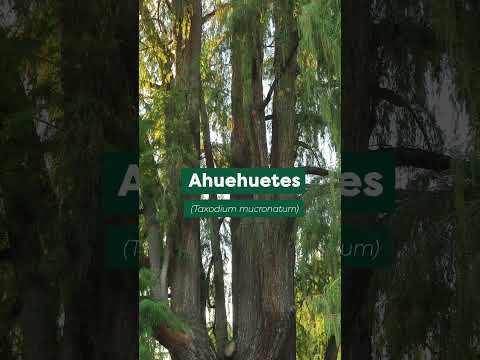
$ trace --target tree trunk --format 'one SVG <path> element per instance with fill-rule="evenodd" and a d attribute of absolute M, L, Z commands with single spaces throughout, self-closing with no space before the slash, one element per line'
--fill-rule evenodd
<path fill-rule="evenodd" d="M 14 261 L 16 277 L 18 282 L 21 310 L 19 318 L 19 323 L 22 331 L 23 359 L 28 360 L 46 360 L 54 358 L 57 352 L 57 318 L 59 306 L 58 301 L 58 289 L 53 277 L 48 276 L 42 266 L 45 262 L 45 250 L 42 245 L 42 239 L 46 234 L 35 230 L 40 224 L 31 223 L 31 220 L 37 221 L 41 217 L 37 214 L 29 220 L 24 218 L 12 208 L 10 196 L 7 196 L 6 206 L 9 219 L 9 236 L 14 247 Z M 28 203 L 35 204 L 28 198 L 21 202 L 22 206 L 21 210 L 25 215 L 32 214 L 26 207 Z M 11 190 L 3 186 L 1 188 L 11 192 Z M 22 190 L 28 193 L 27 188 Z"/>
<path fill-rule="evenodd" d="M 134 269 L 120 270 L 108 268 L 107 237 L 101 202 L 101 157 L 108 143 L 121 151 L 138 152 L 138 40 L 136 35 L 138 26 L 138 9 L 135 2 L 119 3 L 112 1 L 99 2 L 89 1 L 72 1 L 62 5 L 62 89 L 64 94 L 65 112 L 64 135 L 61 139 L 65 148 L 73 149 L 62 154 L 62 169 L 68 181 L 65 209 L 66 258 L 69 262 L 69 271 L 62 279 L 62 289 L 65 300 L 65 321 L 64 358 L 81 349 L 80 359 L 129 359 L 138 358 L 138 328 L 132 324 L 138 324 L 138 272 Z M 113 46 L 105 49 L 98 47 L 95 55 L 85 56 L 85 49 L 92 46 L 100 31 Z M 133 216 L 117 225 L 138 224 L 137 216 Z M 75 349 L 69 354 L 68 346 L 75 342 Z M 82 163 L 82 171 L 80 176 L 78 165 Z M 110 16 L 113 8 L 116 16 Z"/>
<path fill-rule="evenodd" d="M 298 137 L 298 127 L 296 115 L 296 92 L 295 85 L 298 68 L 297 59 L 297 52 L 299 41 L 297 26 L 294 16 L 294 12 L 295 2 L 291 0 L 285 1 L 282 0 L 277 2 L 274 8 L 275 26 L 276 30 L 275 35 L 275 53 L 274 57 L 275 77 L 275 89 L 273 101 L 272 136 L 271 167 L 292 167 L 296 158 L 296 152 Z"/>
<path fill-rule="evenodd" d="M 295 360 L 295 339 L 294 266 L 295 256 L 294 220 L 290 219 L 232 219 L 231 225 L 232 241 L 232 283 L 234 314 L 234 337 L 236 345 L 235 359 L 248 360 L 264 359 L 269 360 Z M 277 23 L 276 31 L 277 35 L 275 61 L 275 77 L 274 118 L 272 122 L 274 137 L 272 147 L 271 164 L 268 160 L 264 114 L 265 105 L 262 94 L 263 64 L 263 26 L 260 21 L 260 9 L 256 24 L 248 29 L 237 28 L 232 46 L 232 102 L 234 125 L 232 136 L 232 162 L 234 167 L 258 167 L 271 166 L 286 167 L 293 166 L 297 133 L 295 118 L 295 103 L 296 51 L 297 42 L 296 27 L 293 17 L 293 1 L 286 4 L 279 4 L 275 14 Z M 251 199 L 251 196 L 236 196 L 235 198 Z M 252 98 L 251 107 L 241 105 L 247 103 Z M 247 64 L 250 71 L 242 72 Z M 244 47 L 238 46 L 241 39 Z M 288 41 L 283 41 L 286 34 Z"/>
<path fill-rule="evenodd" d="M 230 226 L 231 230 L 232 252 L 232 291 L 233 313 L 233 336 L 235 343 L 235 359 L 248 359 L 243 356 L 248 350 L 256 335 L 256 329 L 261 319 L 260 306 L 260 289 L 258 249 L 259 245 L 257 238 L 251 231 L 253 229 L 248 219 L 232 218 Z M 231 59 L 232 63 L 232 107 L 233 127 L 231 140 L 232 166 L 238 168 L 249 167 L 253 165 L 253 155 L 249 130 L 250 114 L 244 106 L 244 98 L 248 95 L 246 85 L 248 78 L 244 78 L 243 69 L 246 64 L 245 48 L 242 43 L 244 29 L 241 24 L 234 24 Z M 252 199 L 252 195 L 232 195 L 231 199 Z M 241 11 L 234 7 L 234 11 Z"/>
<path fill-rule="evenodd" d="M 336 344 L 336 340 L 334 335 L 331 335 L 328 341 L 327 348 L 325 352 L 325 356 L 324 359 L 327 360 L 337 360 L 338 354 L 338 349 Z"/>
<path fill-rule="evenodd" d="M 342 127 L 342 152 L 359 152 L 368 150 L 370 131 L 370 124 L 372 120 L 372 101 L 371 90 L 372 86 L 371 37 L 369 25 L 370 21 L 370 0 L 343 0 L 342 5 Z M 371 334 L 372 328 L 371 309 L 368 303 L 368 291 L 371 275 L 371 269 L 351 269 L 342 267 L 342 357 L 347 360 L 363 359 L 367 360 L 371 358 Z M 342 215 L 342 224 L 354 222 L 359 223 L 368 223 L 368 217 Z"/>
<path fill-rule="evenodd" d="M 297 63 L 298 35 L 296 20 L 294 15 L 295 7 L 295 1 L 278 1 L 274 3 L 275 41 L 274 68 L 276 86 L 273 97 L 272 142 L 271 156 L 271 167 L 293 167 L 296 157 L 296 149 L 298 137 L 298 126 L 296 116 L 296 91 L 295 86 L 298 67 Z M 294 279 L 295 257 L 295 221 L 292 217 L 291 218 L 269 219 L 269 227 L 270 241 L 264 243 L 264 273 L 268 278 L 263 280 L 268 290 L 263 290 L 269 302 L 266 307 L 267 321 L 270 325 L 278 322 L 277 331 L 284 331 L 285 335 L 281 341 L 280 350 L 273 359 L 284 360 L 295 360 L 296 356 L 295 286 Z M 288 196 L 278 196 L 278 198 L 288 198 Z M 282 320 L 278 321 L 278 313 Z M 275 279 L 268 279 L 271 275 Z"/>
<path fill-rule="evenodd" d="M 165 301 L 163 302 L 168 302 L 168 279 L 169 267 L 171 256 L 171 239 L 168 237 L 166 237 L 164 246 L 164 250 L 160 272 L 159 279 L 160 285 L 160 300 Z"/>
<path fill-rule="evenodd" d="M 200 124 L 199 117 L 200 56 L 201 36 L 201 4 L 199 0 L 182 1 L 178 0 L 173 3 L 176 15 L 177 64 L 176 62 L 177 76 L 175 80 L 176 92 L 180 97 L 179 106 L 186 106 L 186 110 L 182 115 L 180 107 L 176 109 L 181 121 L 185 123 L 176 126 L 186 126 L 190 133 L 190 141 L 187 146 L 183 166 L 199 167 L 199 131 Z M 195 323 L 202 319 L 202 310 L 200 298 L 201 282 L 200 271 L 201 267 L 200 240 L 200 227 L 198 219 L 186 219 L 180 216 L 180 232 L 176 240 L 174 249 L 172 283 L 172 308 L 177 314 L 185 319 Z M 186 38 L 183 30 L 185 23 L 191 26 Z"/>
<path fill-rule="evenodd" d="M 57 352 L 57 318 L 59 306 L 58 299 L 58 288 L 55 279 L 55 271 L 48 271 L 47 253 L 55 250 L 56 244 L 53 230 L 57 215 L 54 208 L 54 195 L 50 186 L 39 139 L 33 123 L 33 112 L 30 119 L 9 119 L 9 109 L 14 114 L 30 106 L 23 89 L 23 83 L 19 75 L 17 88 L 10 89 L 12 98 L 16 99 L 15 105 L 22 104 L 20 108 L 4 109 L 0 120 L 0 125 L 4 135 L 0 140 L 1 163 L 0 186 L 2 190 L 2 200 L 5 210 L 7 233 L 11 243 L 14 269 L 19 293 L 20 307 L 19 322 L 22 334 L 23 359 L 28 360 L 38 359 L 43 360 L 53 359 Z M 22 120 L 26 123 L 22 126 L 14 126 L 13 122 L 17 123 Z"/>
<path fill-rule="evenodd" d="M 217 355 L 217 359 L 222 359 L 224 356 L 224 351 L 228 341 L 227 320 L 225 294 L 223 259 L 221 248 L 221 236 L 220 231 L 222 222 L 215 218 L 210 219 L 210 231 L 212 259 L 214 270 L 214 288 L 215 294 L 214 298 L 215 304 L 215 319 L 214 326 L 216 342 Z M 202 131 L 204 143 L 204 149 L 207 168 L 214 168 L 215 166 L 210 137 L 209 121 L 202 86 L 201 89 L 201 105 Z M 217 199 L 217 195 L 210 195 L 213 199 Z M 207 279 L 207 287 L 209 279 Z"/>
<path fill-rule="evenodd" d="M 145 189 L 143 193 L 143 202 L 149 249 L 149 253 L 150 269 L 153 276 L 152 283 L 152 297 L 154 299 L 166 302 L 168 301 L 168 288 L 166 280 L 166 271 L 168 271 L 169 254 L 167 250 L 167 246 L 164 247 L 164 255 L 162 260 L 162 240 L 164 233 L 157 218 L 157 211 L 152 191 L 149 189 Z"/>
<path fill-rule="evenodd" d="M 200 242 L 200 224 L 198 219 L 186 219 L 179 213 L 178 233 L 173 242 L 173 250 L 170 269 L 172 294 L 171 307 L 174 313 L 181 319 L 187 323 L 190 329 L 187 333 L 175 333 L 165 328 L 156 329 L 156 337 L 162 345 L 166 346 L 174 360 L 215 360 L 215 354 L 210 344 L 205 323 L 205 305 L 202 299 L 202 268 Z M 183 150 L 183 167 L 199 167 L 200 147 L 200 66 L 202 11 L 201 0 L 174 0 L 172 6 L 175 16 L 176 62 L 175 95 L 174 104 L 175 110 L 171 121 L 177 121 L 170 129 L 172 138 L 183 138 L 186 144 Z M 178 209 L 183 208 L 180 203 Z"/>

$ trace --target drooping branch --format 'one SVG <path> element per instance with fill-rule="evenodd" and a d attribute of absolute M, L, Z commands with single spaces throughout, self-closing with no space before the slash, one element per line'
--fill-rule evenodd
<path fill-rule="evenodd" d="M 450 156 L 436 152 L 421 149 L 411 148 L 383 147 L 372 151 L 374 152 L 379 151 L 391 151 L 395 160 L 395 167 L 412 167 L 420 169 L 432 170 L 440 172 L 450 169 L 451 163 L 454 160 Z M 308 166 L 304 166 L 305 173 L 311 175 L 316 175 L 325 177 L 329 175 L 329 170 L 320 167 Z M 466 162 L 467 166 L 468 162 Z"/>
<path fill-rule="evenodd" d="M 308 121 L 314 121 L 318 123 L 320 123 L 324 122 L 322 115 L 318 114 L 310 113 L 298 113 L 296 114 L 298 123 L 299 122 L 306 118 Z M 265 121 L 269 121 L 273 120 L 274 115 L 273 114 L 269 114 L 265 116 Z"/>
<path fill-rule="evenodd" d="M 271 85 L 269 89 L 266 97 L 263 102 L 263 106 L 264 110 L 267 107 L 271 100 L 278 83 L 280 81 L 281 77 L 287 70 L 292 63 L 294 59 L 298 49 L 299 44 L 299 40 L 297 38 L 297 40 L 280 74 L 280 76 L 275 78 Z"/>
<path fill-rule="evenodd" d="M 310 151 L 314 156 L 317 162 L 318 166 L 321 166 L 321 164 L 320 160 L 317 155 L 315 151 L 311 146 L 306 143 L 302 141 L 298 140 L 297 143 L 300 146 Z"/>
<path fill-rule="evenodd" d="M 413 167 L 423 169 L 438 171 L 444 171 L 449 169 L 453 159 L 450 156 L 443 154 L 426 150 L 413 148 L 395 148 L 381 148 L 374 151 L 392 151 L 395 159 L 395 163 L 396 167 Z"/>
<path fill-rule="evenodd" d="M 399 94 L 394 92 L 393 90 L 381 87 L 377 87 L 375 92 L 376 98 L 380 100 L 384 100 L 390 103 L 395 106 L 403 108 L 410 112 L 414 120 L 422 134 L 427 145 L 428 149 L 432 150 L 432 146 L 431 146 L 427 132 L 425 126 L 419 118 L 417 113 L 414 108 L 414 105 L 412 104 L 405 98 Z M 370 129 L 373 130 L 373 127 Z"/>

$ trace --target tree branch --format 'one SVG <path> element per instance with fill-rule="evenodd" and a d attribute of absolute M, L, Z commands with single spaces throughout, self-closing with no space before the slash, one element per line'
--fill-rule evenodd
<path fill-rule="evenodd" d="M 323 168 L 318 167 L 306 166 L 303 168 L 305 169 L 305 173 L 311 175 L 316 175 L 325 177 L 329 175 L 329 171 Z"/>
<path fill-rule="evenodd" d="M 388 150 L 393 152 L 396 167 L 412 167 L 438 171 L 444 171 L 450 169 L 451 161 L 453 160 L 450 156 L 443 154 L 416 148 L 404 148 L 384 147 L 373 151 L 384 151 Z"/>
<path fill-rule="evenodd" d="M 393 152 L 396 167 L 413 167 L 421 169 L 431 170 L 441 172 L 451 168 L 451 163 L 453 160 L 450 156 L 443 154 L 426 150 L 413 148 L 405 148 L 383 147 L 371 152 L 380 151 L 389 151 Z M 329 175 L 329 171 L 321 167 L 305 166 L 305 173 L 311 175 L 316 175 L 325 177 Z M 466 162 L 467 166 L 468 162 Z"/>
<path fill-rule="evenodd" d="M 266 97 L 263 102 L 263 106 L 264 110 L 267 107 L 271 100 L 273 93 L 274 92 L 277 85 L 283 74 L 286 72 L 295 56 L 299 45 L 299 41 L 297 38 L 297 40 L 294 47 L 291 52 L 287 60 L 278 77 L 275 78 L 270 87 Z"/>
<path fill-rule="evenodd" d="M 225 3 L 218 5 L 218 7 L 205 15 L 202 18 L 202 25 L 213 17 L 219 12 L 229 8 L 230 6 L 231 8 L 231 3 Z"/>
<path fill-rule="evenodd" d="M 191 336 L 180 331 L 176 331 L 171 329 L 164 325 L 161 325 L 153 329 L 154 334 L 154 338 L 162 345 L 169 349 L 182 348 L 187 347 L 191 345 L 192 340 Z"/>
<path fill-rule="evenodd" d="M 385 100 L 395 106 L 403 108 L 409 111 L 412 115 L 426 142 L 428 149 L 433 150 L 431 145 L 424 125 L 418 117 L 417 113 L 413 108 L 411 103 L 405 98 L 391 90 L 386 88 L 381 87 L 377 87 L 375 93 L 377 99 Z"/>
<path fill-rule="evenodd" d="M 214 305 L 212 305 L 209 292 L 210 286 L 210 279 L 214 261 L 213 260 L 213 255 L 210 260 L 207 272 L 206 279 L 207 285 L 206 283 L 207 293 L 207 304 L 210 309 L 214 308 Z"/>
<path fill-rule="evenodd" d="M 316 160 L 318 165 L 321 166 L 321 164 L 320 160 L 317 155 L 315 151 L 311 146 L 306 143 L 302 141 L 298 140 L 297 143 L 300 146 L 310 151 L 314 156 Z"/>

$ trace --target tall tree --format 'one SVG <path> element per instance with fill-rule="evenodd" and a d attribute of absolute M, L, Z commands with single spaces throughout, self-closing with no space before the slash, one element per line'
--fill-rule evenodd
<path fill-rule="evenodd" d="M 141 120 L 145 125 L 150 144 L 145 151 L 154 153 L 153 176 L 158 176 L 162 190 L 157 217 L 171 229 L 173 247 L 168 274 L 170 294 L 169 303 L 152 301 L 153 284 L 144 283 L 146 298 L 140 302 L 141 322 L 145 336 L 144 349 L 153 349 L 147 341 L 152 334 L 169 352 L 173 358 L 184 356 L 224 359 L 292 359 L 296 357 L 296 318 L 295 257 L 298 232 L 298 225 L 294 219 L 217 219 L 201 223 L 182 220 L 178 213 L 182 206 L 178 185 L 178 167 L 294 167 L 318 157 L 318 138 L 323 129 L 336 121 L 331 117 L 326 121 L 319 115 L 320 109 L 312 90 L 320 87 L 319 76 L 329 73 L 327 58 L 311 52 L 321 48 L 320 39 L 312 30 L 317 7 L 295 1 L 275 1 L 269 2 L 236 0 L 230 3 L 204 2 L 203 28 L 199 28 L 192 17 L 184 21 L 185 34 L 197 40 L 193 31 L 199 30 L 201 49 L 200 58 L 184 56 L 193 53 L 193 40 L 179 47 L 178 29 L 179 15 L 168 2 L 144 2 L 141 38 L 145 50 L 141 66 L 141 85 L 144 92 L 145 113 Z M 306 41 L 300 45 L 298 25 L 299 11 L 310 11 L 304 22 L 307 29 Z M 145 254 L 150 260 L 150 269 L 143 272 L 153 274 L 160 265 L 151 256 L 160 257 L 157 251 L 150 247 Z M 230 282 L 228 271 L 224 273 L 224 262 L 231 261 L 231 298 L 233 313 L 230 319 L 228 310 Z M 317 162 L 308 168 L 316 175 L 325 176 L 329 173 Z M 271 196 L 231 196 L 239 199 L 280 198 Z M 298 58 L 301 51 L 305 75 L 299 81 L 300 67 Z M 308 100 L 301 95 L 303 88 L 308 88 L 310 96 Z M 214 308 L 214 322 L 210 322 L 210 308 Z M 338 12 L 326 12 L 338 21 Z M 183 2 L 183 7 L 188 12 L 190 2 Z M 152 351 L 144 350 L 145 358 L 151 356 Z M 299 141 L 302 131 L 306 133 L 304 141 Z M 185 73 L 194 74 L 185 81 Z M 145 218 L 145 231 L 150 226 Z M 223 64 L 230 60 L 231 68 Z M 162 247 L 168 246 L 161 238 Z M 339 257 L 338 251 L 330 254 Z M 300 106 L 299 96 L 304 100 Z M 177 306 L 182 301 L 185 307 Z"/>

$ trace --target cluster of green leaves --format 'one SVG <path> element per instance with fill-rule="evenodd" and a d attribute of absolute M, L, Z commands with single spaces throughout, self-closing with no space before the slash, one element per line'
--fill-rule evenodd
<path fill-rule="evenodd" d="M 162 302 L 156 301 L 149 299 L 140 300 L 139 309 L 139 332 L 140 336 L 139 341 L 139 360 L 159 360 L 168 359 L 168 353 L 162 349 L 152 335 L 152 330 L 160 326 L 164 326 L 173 331 L 188 332 L 188 327 L 175 316 L 170 309 L 169 305 Z"/>
<path fill-rule="evenodd" d="M 297 238 L 296 290 L 297 306 L 297 356 L 301 359 L 322 359 L 330 336 L 335 336 L 338 348 L 341 342 L 340 329 L 341 318 L 340 273 L 340 200 L 338 167 L 340 156 L 341 23 L 340 0 L 312 0 L 299 2 L 298 24 L 300 37 L 299 56 L 299 73 L 297 84 L 300 134 L 303 142 L 310 145 L 309 149 L 299 148 L 299 157 L 306 160 L 307 164 L 326 167 L 325 147 L 321 153 L 319 135 L 323 137 L 323 145 L 329 146 L 336 160 L 331 176 L 325 180 L 311 179 L 311 185 L 304 197 L 307 210 L 305 217 L 300 220 Z"/>
<path fill-rule="evenodd" d="M 149 333 L 153 327 L 153 329 L 164 325 L 173 331 L 187 332 L 189 330 L 188 326 L 177 317 L 170 309 L 169 305 L 160 301 L 156 301 L 149 299 L 144 299 L 140 301 L 139 310 L 139 316 L 140 330 Z"/>
<path fill-rule="evenodd" d="M 328 183 L 315 181 L 305 195 L 305 203 L 308 210 L 300 222 L 299 227 L 297 245 L 296 283 L 297 299 L 297 323 L 299 330 L 297 337 L 298 356 L 305 356 L 305 359 L 317 357 L 319 345 L 323 349 L 320 353 L 324 353 L 329 337 L 334 335 L 338 346 L 341 340 L 340 327 L 341 322 L 340 229 L 340 196 L 337 176 L 331 176 Z M 322 323 L 322 329 L 318 328 L 318 323 Z"/>
<path fill-rule="evenodd" d="M 299 116 L 299 123 L 302 129 L 302 135 L 309 143 L 314 142 L 319 132 L 328 131 L 330 140 L 335 148 L 340 149 L 340 140 L 341 56 L 341 12 L 339 0 L 315 0 L 307 1 L 300 1 L 298 20 L 300 38 L 299 59 L 300 73 L 297 80 Z"/>

